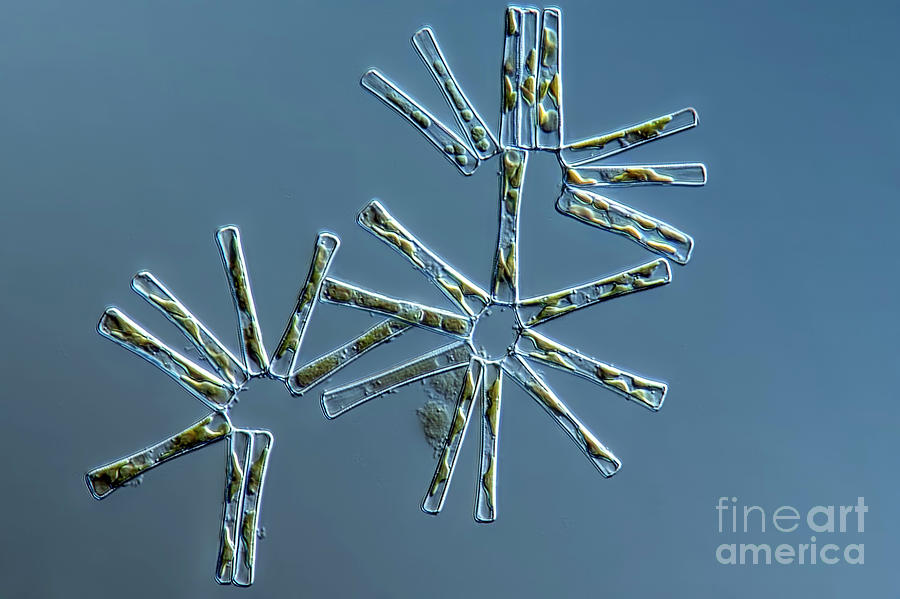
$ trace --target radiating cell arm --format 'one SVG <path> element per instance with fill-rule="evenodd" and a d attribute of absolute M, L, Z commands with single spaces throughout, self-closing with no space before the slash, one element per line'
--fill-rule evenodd
<path fill-rule="evenodd" d="M 482 440 L 479 476 L 476 488 L 476 498 L 474 516 L 477 521 L 487 523 L 495 521 L 497 511 L 497 465 L 503 373 L 497 363 L 487 361 L 483 368 L 481 390 L 481 408 Z"/>
<path fill-rule="evenodd" d="M 624 236 L 654 252 L 681 264 L 685 264 L 689 261 L 693 246 L 693 238 L 665 223 L 606 197 L 587 191 L 566 186 L 557 202 L 557 210 L 563 214 L 589 224 Z"/>
<path fill-rule="evenodd" d="M 668 261 L 662 259 L 658 259 L 632 269 L 579 286 L 519 301 L 518 307 L 520 315 L 528 326 L 535 326 L 562 315 L 603 301 L 666 284 L 671 281 L 671 272 Z"/>
<path fill-rule="evenodd" d="M 447 491 L 451 482 L 457 459 L 469 425 L 471 412 L 481 381 L 481 362 L 476 359 L 472 358 L 466 371 L 457 399 L 452 422 L 445 441 L 431 484 L 422 504 L 422 509 L 427 513 L 436 514 L 441 511 Z"/>
<path fill-rule="evenodd" d="M 221 227 L 217 232 L 216 237 L 223 261 L 227 278 L 238 316 L 242 352 L 247 369 L 253 377 L 265 373 L 268 368 L 268 358 L 263 342 L 260 326 L 252 293 L 250 281 L 242 248 L 239 231 L 235 226 Z"/>
<path fill-rule="evenodd" d="M 360 213 L 357 220 L 361 226 L 395 249 L 415 267 L 422 272 L 452 301 L 468 315 L 473 316 L 481 311 L 490 301 L 490 295 L 454 269 L 418 240 L 376 200 L 372 200 Z M 474 311 L 466 300 L 474 300 L 478 305 Z"/>
<path fill-rule="evenodd" d="M 166 316 L 168 320 L 175 324 L 224 379 L 237 389 L 250 378 L 240 360 L 231 353 L 212 333 L 202 322 L 198 319 L 152 274 L 143 270 L 134 276 L 132 286 L 135 291 Z"/>
<path fill-rule="evenodd" d="M 216 568 L 216 580 L 221 584 L 231 584 L 235 569 L 235 561 L 241 510 L 248 470 L 251 435 L 247 431 L 235 429 L 229 437 L 226 451 L 225 484 L 223 522 L 220 532 L 219 550 Z"/>
<path fill-rule="evenodd" d="M 705 165 L 698 163 L 679 164 L 608 166 L 586 166 L 566 169 L 566 183 L 571 186 L 592 188 L 597 187 L 613 187 L 643 185 L 663 185 L 696 186 L 705 185 L 707 177 Z"/>
<path fill-rule="evenodd" d="M 320 382 L 371 349 L 396 337 L 413 325 L 394 319 L 386 319 L 368 330 L 361 335 L 338 348 L 294 370 L 287 380 L 287 386 L 292 395 L 301 395 Z"/>
<path fill-rule="evenodd" d="M 454 133 L 449 128 L 401 90 L 378 71 L 373 69 L 365 73 L 361 80 L 362 87 L 371 93 L 389 107 L 399 114 L 419 131 L 440 152 L 465 175 L 473 174 L 478 165 L 478 158 L 463 140 Z"/>
<path fill-rule="evenodd" d="M 561 74 L 561 43 L 562 39 L 561 22 L 561 14 L 558 8 L 549 8 L 543 10 L 540 36 L 539 75 L 537 86 L 537 146 L 541 149 L 558 150 L 563 140 L 563 108 Z"/>
<path fill-rule="evenodd" d="M 515 303 L 518 299 L 518 239 L 519 217 L 524 179 L 528 158 L 528 152 L 515 149 L 506 149 L 502 155 L 500 185 L 499 220 L 498 247 L 494 262 L 492 289 L 493 296 L 496 301 L 506 303 Z"/>
<path fill-rule="evenodd" d="M 86 483 L 95 499 L 102 499 L 135 478 L 164 462 L 224 438 L 232 431 L 232 425 L 224 413 L 214 412 L 188 428 L 157 444 L 141 451 L 90 471 L 85 476 Z"/>
<path fill-rule="evenodd" d="M 407 362 L 386 371 L 335 389 L 324 391 L 322 397 L 323 411 L 328 418 L 333 419 L 361 404 L 409 383 L 464 366 L 469 363 L 470 353 L 465 343 L 459 342 L 443 347 L 412 361 Z"/>
<path fill-rule="evenodd" d="M 540 11 L 533 8 L 521 8 L 522 17 L 518 43 L 518 96 L 517 105 L 519 126 L 518 133 L 518 143 L 516 147 L 524 149 L 535 149 L 537 145 L 538 113 L 537 88 L 540 71 L 538 59 L 540 49 L 539 47 Z"/>
<path fill-rule="evenodd" d="M 330 233 L 323 232 L 318 234 L 314 248 L 313 256 L 306 280 L 298 295 L 294 310 L 271 361 L 269 370 L 272 375 L 284 381 L 290 373 L 297 359 L 306 328 L 314 310 L 325 277 L 340 243 L 338 238 Z"/>
<path fill-rule="evenodd" d="M 653 411 L 659 410 L 664 400 L 667 388 L 664 383 L 641 377 L 584 355 L 549 338 L 532 329 L 524 329 L 520 335 L 515 347 L 517 354 L 567 372 L 574 374 L 605 387 Z"/>
<path fill-rule="evenodd" d="M 552 416 L 587 456 L 604 477 L 612 476 L 621 466 L 619 459 L 608 449 L 586 428 L 528 364 L 520 356 L 516 355 L 505 359 L 502 364 L 505 371 Z"/>
<path fill-rule="evenodd" d="M 427 26 L 414 33 L 412 40 L 413 45 L 427 67 L 453 110 L 461 131 L 465 131 L 471 145 L 481 160 L 488 159 L 499 151 L 496 139 L 464 93 L 454 75 L 439 46 L 432 30 Z"/>
<path fill-rule="evenodd" d="M 516 7 L 508 7 L 506 13 L 504 21 L 504 43 L 501 70 L 500 134 L 500 144 L 503 149 L 520 146 L 519 131 L 519 92 L 521 83 L 519 79 L 520 71 L 520 57 L 521 45 L 520 38 L 523 21 L 523 9 Z"/>
<path fill-rule="evenodd" d="M 220 409 L 226 406 L 232 398 L 234 392 L 231 386 L 222 379 L 193 362 L 156 338 L 117 308 L 111 307 L 105 311 L 98 325 L 98 330 L 101 334 L 143 358 L 159 368 L 205 404 L 212 409 Z"/>
<path fill-rule="evenodd" d="M 648 121 L 608 133 L 565 144 L 561 149 L 560 158 L 566 166 L 577 166 L 613 155 L 633 147 L 695 127 L 698 123 L 697 112 L 692 108 L 685 108 L 678 111 L 655 118 Z"/>
<path fill-rule="evenodd" d="M 329 277 L 325 281 L 321 295 L 322 299 L 329 302 L 359 308 L 371 312 L 383 314 L 442 334 L 464 339 L 469 333 L 473 325 L 470 319 L 447 311 L 381 295 Z"/>
<path fill-rule="evenodd" d="M 274 440 L 271 434 L 266 431 L 254 430 L 248 431 L 251 435 L 249 454 L 249 465 L 246 471 L 237 539 L 232 581 L 236 586 L 250 586 L 253 582 L 257 539 L 262 496 L 270 450 Z"/>

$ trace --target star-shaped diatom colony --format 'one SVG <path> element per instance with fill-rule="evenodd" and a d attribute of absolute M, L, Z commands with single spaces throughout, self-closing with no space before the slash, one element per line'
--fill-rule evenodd
<path fill-rule="evenodd" d="M 150 447 L 89 471 L 85 479 L 92 494 L 100 500 L 162 463 L 218 441 L 226 441 L 224 510 L 215 575 L 218 583 L 248 586 L 253 583 L 257 533 L 263 488 L 273 437 L 268 431 L 241 429 L 232 424 L 229 413 L 236 405 L 239 394 L 254 379 L 266 376 L 284 381 L 292 391 L 311 385 L 335 372 L 369 349 L 388 340 L 407 326 L 393 321 L 377 326 L 342 347 L 310 364 L 301 363 L 299 349 L 323 282 L 339 244 L 338 238 L 324 231 L 317 236 L 307 277 L 298 294 L 297 303 L 281 339 L 270 360 L 264 347 L 239 232 L 236 227 L 222 227 L 216 237 L 238 318 L 239 356 L 231 351 L 168 289 L 151 273 L 143 271 L 133 277 L 132 288 L 180 330 L 198 353 L 200 359 L 195 361 L 162 342 L 117 308 L 111 307 L 104 312 L 98 327 L 100 333 L 161 369 L 210 410 L 208 415 L 193 425 Z"/>
<path fill-rule="evenodd" d="M 540 326 L 550 320 L 600 302 L 669 283 L 672 278 L 668 258 L 683 265 L 691 258 L 692 238 L 675 228 L 596 192 L 605 187 L 644 185 L 704 185 L 707 173 L 703 164 L 680 164 L 612 166 L 595 164 L 603 158 L 697 125 L 696 111 L 688 108 L 623 129 L 566 144 L 563 135 L 563 91 L 561 71 L 561 15 L 559 10 L 512 7 L 504 15 L 499 137 L 495 136 L 463 91 L 431 29 L 426 27 L 413 34 L 413 45 L 456 116 L 456 133 L 376 69 L 363 74 L 361 85 L 406 120 L 464 175 L 471 175 L 482 162 L 499 155 L 500 186 L 498 242 L 490 288 L 482 288 L 447 264 L 413 235 L 379 201 L 373 201 L 360 212 L 358 223 L 390 246 L 430 279 L 456 306 L 454 313 L 375 293 L 333 278 L 326 279 L 321 299 L 378 313 L 433 331 L 452 340 L 447 346 L 385 372 L 323 393 L 323 408 L 330 419 L 404 384 L 456 369 L 465 369 L 452 422 L 422 508 L 428 513 L 440 512 L 476 403 L 482 444 L 474 517 L 483 523 L 495 520 L 497 511 L 497 455 L 503 387 L 507 377 L 520 386 L 557 422 L 605 477 L 619 470 L 621 462 L 570 410 L 535 369 L 535 365 L 549 366 L 587 379 L 653 411 L 661 408 L 667 389 L 664 383 L 642 377 L 585 355 L 541 333 Z M 585 284 L 529 298 L 519 297 L 519 219 L 529 155 L 539 150 L 556 154 L 561 168 L 561 192 L 556 205 L 561 213 L 602 229 L 622 235 L 664 257 Z M 513 312 L 515 337 L 506 350 L 491 355 L 476 345 L 477 330 L 494 313 Z"/>
<path fill-rule="evenodd" d="M 98 326 L 101 334 L 157 366 L 209 409 L 208 416 L 157 444 L 88 472 L 85 478 L 92 494 L 100 500 L 162 463 L 218 441 L 226 441 L 224 509 L 214 576 L 219 583 L 249 586 L 253 581 L 262 493 L 273 439 L 269 431 L 235 428 L 229 416 L 241 392 L 257 377 L 280 379 L 294 396 L 302 395 L 357 358 L 415 326 L 435 332 L 449 343 L 388 371 L 321 393 L 324 412 L 329 419 L 411 382 L 457 370 L 463 373 L 450 426 L 421 508 L 432 514 L 441 511 L 460 449 L 474 415 L 481 427 L 481 454 L 474 514 L 477 521 L 492 522 L 497 516 L 498 445 L 503 388 L 509 379 L 525 390 L 570 437 L 604 477 L 614 475 L 622 463 L 569 409 L 534 368 L 547 366 L 580 376 L 655 412 L 661 407 L 667 390 L 665 383 L 645 378 L 583 354 L 539 332 L 543 323 L 589 306 L 671 282 L 670 260 L 684 265 L 690 258 L 693 240 L 678 229 L 598 193 L 602 188 L 641 185 L 704 185 L 707 176 L 703 164 L 598 165 L 606 157 L 697 125 L 696 112 L 688 108 L 619 130 L 573 142 L 564 141 L 561 63 L 561 17 L 559 9 L 508 8 L 503 19 L 504 45 L 501 63 L 499 136 L 495 135 L 464 93 L 429 27 L 416 31 L 412 43 L 455 114 L 456 127 L 444 124 L 377 70 L 365 72 L 360 84 L 411 124 L 464 175 L 472 174 L 482 162 L 498 156 L 500 178 L 498 241 L 490 284 L 484 288 L 462 274 L 423 244 L 382 203 L 373 200 L 359 212 L 358 223 L 397 252 L 447 296 L 455 310 L 445 310 L 377 293 L 328 275 L 340 241 L 327 231 L 317 236 L 309 269 L 280 341 L 271 355 L 265 350 L 238 228 L 221 227 L 216 237 L 237 315 L 240 352 L 232 352 L 153 275 L 143 271 L 134 276 L 132 288 L 180 330 L 199 354 L 196 361 L 165 344 L 117 308 L 106 309 Z M 565 289 L 522 299 L 519 292 L 519 220 L 529 155 L 540 150 L 556 154 L 561 168 L 561 192 L 556 205 L 561 214 L 628 238 L 661 257 L 634 268 Z M 305 363 L 299 356 L 304 333 L 319 301 L 361 309 L 384 317 L 376 325 L 328 353 Z M 500 316 L 508 318 L 510 337 L 500 350 L 487 350 L 483 341 L 495 341 L 488 332 Z"/>

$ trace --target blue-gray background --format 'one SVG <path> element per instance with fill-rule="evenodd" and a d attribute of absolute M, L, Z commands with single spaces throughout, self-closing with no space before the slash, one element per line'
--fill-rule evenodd
<path fill-rule="evenodd" d="M 496 232 L 496 162 L 464 179 L 410 128 L 357 86 L 362 71 L 377 65 L 449 121 L 449 112 L 408 41 L 420 25 L 432 24 L 466 92 L 496 128 L 503 2 L 316 3 L 4 1 L 0 5 L 0 250 L 3 260 L 2 451 L 7 463 L 2 496 L 0 563 L 3 596 L 257 597 L 660 596 L 886 596 L 897 592 L 896 230 L 898 217 L 897 6 L 892 3 L 750 2 L 563 3 L 565 116 L 569 140 L 605 131 L 691 105 L 701 112 L 699 128 L 621 156 L 622 162 L 705 161 L 711 175 L 707 187 L 616 191 L 612 196 L 677 225 L 698 240 L 692 262 L 675 268 L 673 285 L 592 308 L 547 326 L 550 334 L 599 358 L 667 381 L 672 389 L 660 414 L 651 414 L 602 389 L 553 371 L 547 375 L 555 388 L 625 463 L 617 477 L 604 481 L 535 403 L 511 384 L 504 405 L 499 476 L 500 518 L 489 527 L 471 520 L 478 434 L 469 435 L 444 511 L 435 519 L 418 509 L 435 464 L 414 416 L 424 397 L 418 385 L 326 422 L 315 396 L 294 400 L 276 383 L 258 382 L 233 414 L 238 424 L 271 428 L 276 435 L 262 513 L 257 582 L 249 591 L 218 587 L 212 582 L 222 490 L 221 444 L 154 470 L 139 488 L 121 490 L 102 502 L 93 501 L 82 482 L 83 471 L 178 431 L 204 414 L 202 407 L 163 375 L 95 333 L 103 306 L 116 303 L 163 337 L 182 344 L 175 331 L 128 290 L 131 274 L 152 269 L 223 338 L 233 339 L 235 324 L 212 234 L 222 223 L 240 225 L 266 342 L 275 346 L 306 270 L 315 233 L 324 226 L 343 238 L 333 271 L 343 278 L 428 302 L 444 302 L 403 260 L 355 225 L 356 210 L 375 195 L 434 249 L 482 284 L 488 279 Z M 713 554 L 719 542 L 805 543 L 809 534 L 718 534 L 714 506 L 720 495 L 763 506 L 868 503 L 866 532 L 832 537 L 836 543 L 865 542 L 865 566 L 721 566 Z M 528 172 L 523 209 L 521 268 L 525 295 L 596 278 L 653 258 L 636 245 L 554 213 L 558 175 L 549 156 L 537 156 Z M 308 356 L 329 349 L 372 322 L 362 313 L 323 305 L 309 332 Z M 333 383 L 351 381 L 441 342 L 423 331 L 377 351 L 336 376 Z"/>

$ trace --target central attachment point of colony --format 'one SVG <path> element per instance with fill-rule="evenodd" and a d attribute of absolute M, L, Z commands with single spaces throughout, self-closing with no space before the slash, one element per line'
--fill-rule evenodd
<path fill-rule="evenodd" d="M 511 352 L 515 345 L 521 326 L 518 317 L 514 308 L 498 304 L 494 304 L 489 307 L 477 318 L 470 342 L 478 355 L 485 359 L 494 361 L 501 360 Z"/>

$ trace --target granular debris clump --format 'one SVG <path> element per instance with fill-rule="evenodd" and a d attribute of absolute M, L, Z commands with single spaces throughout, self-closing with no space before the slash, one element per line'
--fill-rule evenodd
<path fill-rule="evenodd" d="M 433 399 L 428 401 L 420 408 L 416 412 L 422 424 L 422 429 L 428 443 L 434 451 L 436 456 L 442 450 L 451 422 L 451 409 L 449 404 L 443 401 Z"/>
<path fill-rule="evenodd" d="M 447 402 L 455 402 L 461 388 L 465 374 L 465 368 L 458 368 L 428 378 L 423 381 L 426 390 L 426 394 L 432 399 Z"/>
<path fill-rule="evenodd" d="M 428 443 L 434 451 L 436 458 L 444 446 L 451 422 L 454 405 L 462 385 L 465 374 L 465 368 L 458 368 L 427 378 L 422 381 L 426 394 L 430 399 L 416 412 L 422 424 L 424 434 Z"/>

